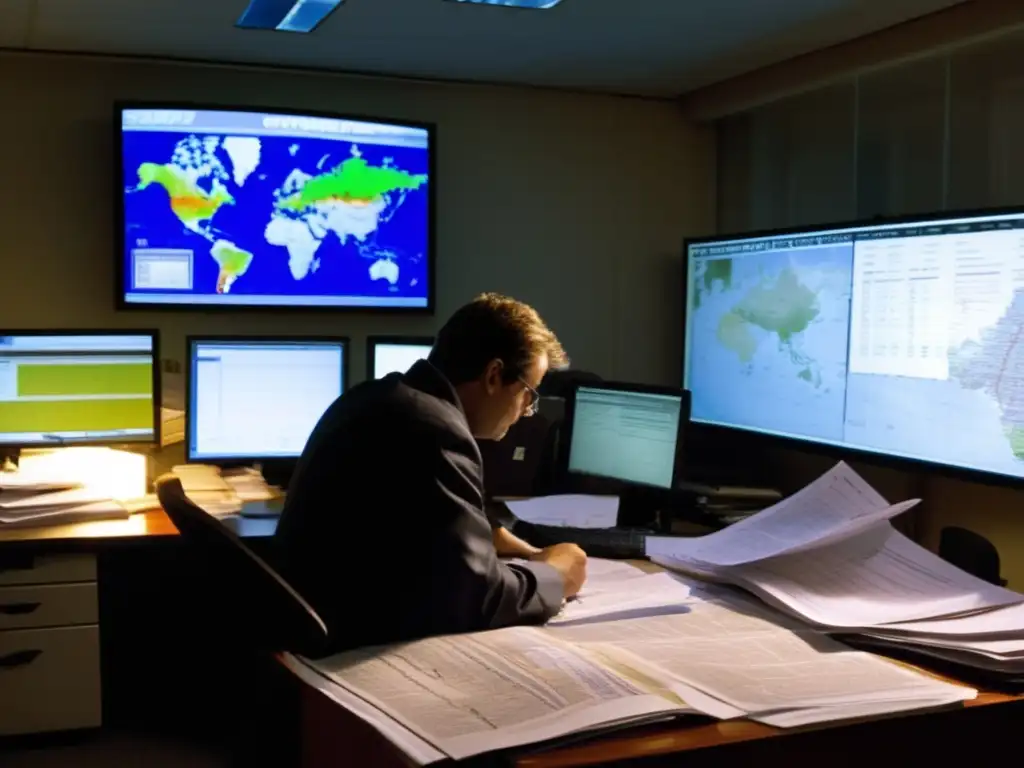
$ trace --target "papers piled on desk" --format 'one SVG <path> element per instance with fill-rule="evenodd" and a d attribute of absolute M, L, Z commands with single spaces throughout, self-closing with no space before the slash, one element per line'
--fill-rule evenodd
<path fill-rule="evenodd" d="M 145 456 L 105 448 L 69 447 L 23 454 L 17 471 L 0 472 L 0 528 L 45 526 L 106 519 L 126 519 L 130 513 L 121 500 L 138 494 L 145 489 Z"/>
<path fill-rule="evenodd" d="M 917 500 L 890 505 L 844 462 L 790 498 L 734 526 L 698 539 L 647 538 L 650 559 L 668 568 L 741 587 L 772 606 L 814 626 L 876 644 L 908 650 L 1011 678 L 1024 678 L 1024 595 L 968 575 L 894 530 L 889 519 L 913 506 Z"/>
<path fill-rule="evenodd" d="M 280 489 L 268 485 L 258 469 L 244 468 L 224 472 L 218 467 L 210 465 L 189 464 L 176 466 L 172 470 L 182 483 L 183 490 L 190 500 L 209 514 L 215 516 L 228 516 L 238 514 L 246 502 L 269 500 L 281 496 Z"/>
<path fill-rule="evenodd" d="M 576 739 L 632 725 L 694 715 L 728 718 L 746 717 L 783 727 L 954 704 L 975 697 L 975 690 L 946 683 L 840 644 L 819 629 L 784 616 L 733 591 L 663 572 L 646 574 L 630 565 L 591 559 L 589 580 L 581 595 L 545 628 L 519 627 L 475 634 L 430 638 L 394 646 L 353 651 L 315 662 L 291 657 L 289 663 L 300 676 L 377 729 L 412 760 L 422 764 L 555 740 Z"/>

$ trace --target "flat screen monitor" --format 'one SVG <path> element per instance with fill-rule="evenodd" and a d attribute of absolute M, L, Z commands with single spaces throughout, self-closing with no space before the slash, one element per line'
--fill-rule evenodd
<path fill-rule="evenodd" d="M 723 237 L 687 243 L 686 323 L 683 382 L 692 392 L 692 421 L 733 429 L 1007 479 L 1024 476 L 1024 211 L 957 216 L 945 215 L 923 220 L 810 229 L 744 237 Z"/>
<path fill-rule="evenodd" d="M 130 443 L 153 443 L 159 441 L 159 407 L 158 336 L 156 331 L 0 331 L 0 445 L 23 448 L 75 445 L 114 445 Z"/>
<path fill-rule="evenodd" d="M 250 463 L 299 457 L 313 429 L 322 415 L 346 389 L 348 340 L 343 338 L 234 338 L 190 337 L 188 341 L 186 424 L 186 457 L 189 462 L 226 463 Z"/>
<path fill-rule="evenodd" d="M 117 173 L 117 300 L 121 308 L 316 308 L 427 312 L 433 309 L 433 128 L 428 125 L 254 110 L 127 104 L 116 107 L 115 121 L 120 168 Z"/>
<path fill-rule="evenodd" d="M 568 446 L 566 468 L 570 474 L 620 481 L 626 484 L 666 490 L 671 490 L 678 484 L 683 450 L 683 432 L 689 416 L 689 393 L 679 389 L 604 382 L 578 386 L 567 401 L 564 439 Z"/>
<path fill-rule="evenodd" d="M 432 337 L 371 336 L 367 340 L 367 375 L 373 379 L 379 379 L 393 372 L 406 373 L 413 364 L 429 355 L 434 342 Z"/>

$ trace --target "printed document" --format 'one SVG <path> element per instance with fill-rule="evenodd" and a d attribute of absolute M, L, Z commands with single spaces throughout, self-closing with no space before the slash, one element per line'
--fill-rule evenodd
<path fill-rule="evenodd" d="M 682 577 L 668 573 L 646 574 L 641 573 L 640 578 L 631 578 L 623 582 L 608 581 L 591 584 L 589 580 L 576 598 L 566 603 L 560 613 L 550 620 L 549 625 L 595 620 L 610 621 L 629 616 L 685 611 L 692 599 L 690 586 Z"/>
<path fill-rule="evenodd" d="M 891 506 L 847 464 L 840 462 L 833 469 L 790 497 L 722 530 L 702 537 L 686 538 L 647 537 L 647 555 L 654 557 L 665 557 L 696 564 L 721 568 L 751 563 L 824 546 L 847 539 L 882 523 L 916 505 L 919 500 L 912 500 Z"/>
<path fill-rule="evenodd" d="M 528 523 L 564 527 L 587 528 L 611 528 L 617 526 L 620 499 L 616 496 L 606 496 L 567 494 L 541 497 L 525 500 L 505 502 L 507 507 L 519 519 Z"/>
<path fill-rule="evenodd" d="M 730 571 L 729 581 L 750 590 L 770 603 L 812 622 L 834 628 L 860 628 L 948 616 L 1024 602 L 1024 595 L 983 581 L 953 566 L 891 528 L 879 548 L 875 534 L 822 549 L 743 566 Z"/>
<path fill-rule="evenodd" d="M 679 701 L 672 701 L 603 666 L 572 647 L 545 636 L 541 630 L 519 627 L 468 635 L 434 637 L 395 646 L 344 653 L 316 664 L 320 671 L 455 760 L 494 750 L 529 744 L 577 732 L 652 716 L 661 717 L 691 711 Z"/>
<path fill-rule="evenodd" d="M 695 689 L 749 717 L 789 710 L 856 705 L 880 712 L 889 711 L 889 702 L 917 701 L 920 706 L 975 697 L 976 691 L 938 681 L 864 653 L 852 650 L 818 632 L 782 618 L 781 622 L 758 608 L 714 602 L 694 602 L 686 613 L 549 629 L 551 633 L 586 650 L 635 669 L 660 682 L 695 707 L 702 708 L 690 693 Z M 705 710 L 708 715 L 723 717 L 722 712 L 711 708 Z"/>

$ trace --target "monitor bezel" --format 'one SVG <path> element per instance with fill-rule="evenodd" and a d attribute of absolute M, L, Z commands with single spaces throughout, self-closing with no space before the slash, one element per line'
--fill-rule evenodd
<path fill-rule="evenodd" d="M 153 397 L 153 437 L 139 440 L 120 440 L 108 439 L 63 441 L 59 443 L 50 442 L 29 444 L 9 441 L 0 432 L 0 448 L 6 449 L 27 450 L 79 447 L 105 447 L 129 449 L 142 446 L 160 446 L 162 442 L 162 380 L 161 371 L 162 365 L 159 330 L 154 328 L 138 329 L 81 329 L 75 328 L 41 329 L 37 328 L 25 329 L 3 328 L 0 332 L 1 336 L 148 336 L 152 339 L 153 377 L 152 385 Z"/>
<path fill-rule="evenodd" d="M 383 345 L 428 345 L 432 347 L 435 343 L 437 337 L 431 336 L 385 335 L 368 335 L 366 339 L 366 357 L 365 380 L 376 380 L 374 367 L 376 347 Z"/>
<path fill-rule="evenodd" d="M 437 176 L 437 124 L 433 122 L 368 115 L 262 105 L 241 106 L 183 101 L 120 100 L 113 103 L 114 167 L 114 231 L 115 251 L 114 274 L 115 309 L 122 311 L 146 311 L 230 313 L 262 312 L 271 313 L 331 313 L 415 316 L 432 316 L 436 310 L 437 230 L 436 180 Z M 427 231 L 427 290 L 426 305 L 421 307 L 302 305 L 276 304 L 263 305 L 245 304 L 194 304 L 171 302 L 126 302 L 125 243 L 123 112 L 131 109 L 183 110 L 249 113 L 371 122 L 426 130 L 428 136 Z"/>
<path fill-rule="evenodd" d="M 575 478 L 583 480 L 589 479 L 618 484 L 624 487 L 659 492 L 671 492 L 678 488 L 683 478 L 685 466 L 687 428 L 690 418 L 691 400 L 689 391 L 676 387 L 625 382 L 603 381 L 581 383 L 572 387 L 566 399 L 557 462 L 558 474 L 570 481 Z M 577 395 L 580 389 L 603 390 L 617 392 L 660 395 L 680 398 L 681 402 L 671 484 L 669 488 L 607 476 L 570 470 L 570 459 L 576 409 Z"/>
<path fill-rule="evenodd" d="M 815 454 L 829 458 L 864 462 L 871 465 L 922 476 L 936 476 L 1000 487 L 1023 487 L 1024 479 L 998 473 L 856 448 L 840 446 L 813 440 L 772 434 L 752 429 L 690 420 L 691 430 L 713 436 L 741 435 L 754 446 L 774 447 Z M 685 384 L 687 346 L 689 341 L 687 323 L 689 303 L 690 247 L 737 240 L 806 235 L 825 231 L 932 223 L 938 221 L 983 217 L 1024 216 L 1024 206 L 1002 206 L 996 207 L 950 210 L 900 216 L 880 216 L 811 225 L 770 228 L 684 238 L 683 244 L 683 262 L 681 287 L 683 331 L 677 376 L 681 386 Z"/>
<path fill-rule="evenodd" d="M 296 344 L 315 343 L 340 344 L 342 349 L 342 394 L 348 391 L 350 378 L 350 356 L 351 340 L 349 336 L 328 335 L 220 335 L 196 334 L 185 337 L 184 394 L 185 416 L 184 420 L 185 462 L 189 464 L 206 464 L 224 466 L 244 466 L 267 463 L 296 462 L 300 456 L 212 456 L 194 457 L 192 448 L 193 426 L 192 420 L 193 406 L 193 348 L 195 343 L 221 344 L 288 343 Z"/>

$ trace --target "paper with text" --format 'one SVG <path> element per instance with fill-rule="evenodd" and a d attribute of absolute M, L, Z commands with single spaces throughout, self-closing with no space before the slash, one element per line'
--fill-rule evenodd
<path fill-rule="evenodd" d="M 890 527 L 882 545 L 878 546 L 873 535 L 821 549 L 744 566 L 731 570 L 730 581 L 748 589 L 767 601 L 820 625 L 839 628 L 871 627 L 883 624 L 941 617 L 1024 602 L 1024 595 L 987 583 L 953 566 Z"/>
<path fill-rule="evenodd" d="M 941 619 L 929 619 L 907 622 L 888 623 L 885 628 L 886 632 L 925 637 L 975 637 L 996 638 L 1009 636 L 1014 637 L 1024 637 L 1024 602 L 965 616 Z"/>
<path fill-rule="evenodd" d="M 696 538 L 662 537 L 647 537 L 647 555 L 654 557 L 664 557 L 721 567 L 741 565 L 823 546 L 852 537 L 905 511 L 919 502 L 915 499 L 891 506 L 847 464 L 840 462 L 831 470 L 795 494 L 760 512 L 717 532 Z"/>
<path fill-rule="evenodd" d="M 311 686 L 360 718 L 376 730 L 416 765 L 427 765 L 447 759 L 447 756 L 386 714 L 322 673 L 317 662 L 285 653 L 281 657 L 283 662 L 304 683 Z"/>
<path fill-rule="evenodd" d="M 636 718 L 685 711 L 679 703 L 651 693 L 625 677 L 601 666 L 565 644 L 546 638 L 540 630 L 522 627 L 469 635 L 435 637 L 386 648 L 370 649 L 341 654 L 317 663 L 317 669 L 385 713 L 441 751 L 457 759 L 494 750 L 523 745 Z"/>
<path fill-rule="evenodd" d="M 974 697 L 976 691 L 944 683 L 846 647 L 816 631 L 751 608 L 713 602 L 693 603 L 687 613 L 568 627 L 557 627 L 546 630 L 569 642 L 630 667 L 666 684 L 683 698 L 694 688 L 750 716 L 792 709 L 869 704 L 877 711 L 886 711 L 887 702 L 916 700 L 928 703 L 936 699 Z M 700 708 L 695 699 L 686 699 L 691 705 Z M 707 711 L 709 715 L 721 717 L 721 712 Z M 682 683 L 682 689 L 671 687 L 673 683 Z"/>
<path fill-rule="evenodd" d="M 577 598 L 566 603 L 560 613 L 550 620 L 549 625 L 596 620 L 609 621 L 628 615 L 658 612 L 685 611 L 692 599 L 690 585 L 680 577 L 669 573 L 644 574 L 639 578 L 630 578 L 625 581 L 590 584 L 589 579 Z"/>
<path fill-rule="evenodd" d="M 528 523 L 564 527 L 587 528 L 611 528 L 616 526 L 620 501 L 617 496 L 607 496 L 567 494 L 541 497 L 525 500 L 506 502 L 506 506 L 519 519 Z"/>

